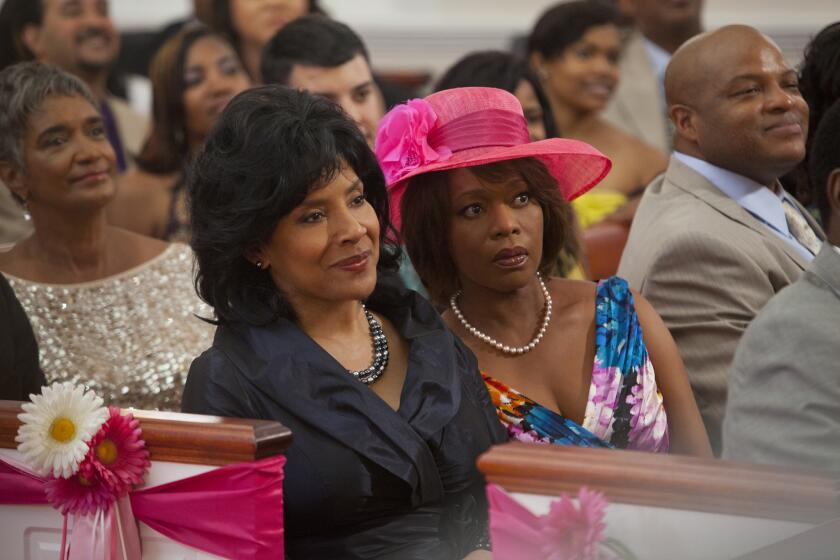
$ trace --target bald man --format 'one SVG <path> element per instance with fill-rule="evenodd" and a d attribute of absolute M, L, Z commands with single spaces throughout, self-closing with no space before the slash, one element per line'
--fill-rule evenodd
<path fill-rule="evenodd" d="M 739 340 L 750 321 L 773 295 L 797 279 L 819 249 L 824 233 L 805 211 L 781 186 L 778 179 L 804 158 L 809 110 L 798 89 L 796 72 L 786 63 L 776 44 L 755 29 L 744 26 L 729 26 L 693 38 L 676 51 L 666 71 L 665 83 L 668 112 L 675 129 L 674 152 L 666 172 L 648 187 L 636 214 L 618 273 L 650 300 L 667 324 L 682 354 L 713 448 L 719 454 L 721 426 L 726 402 L 727 373 Z"/>

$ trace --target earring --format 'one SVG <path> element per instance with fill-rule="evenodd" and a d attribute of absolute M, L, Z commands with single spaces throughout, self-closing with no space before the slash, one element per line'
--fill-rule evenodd
<path fill-rule="evenodd" d="M 31 215 L 29 211 L 28 204 L 28 200 L 26 199 L 22 199 L 21 204 L 23 212 L 23 217 L 25 221 L 31 221 Z"/>
<path fill-rule="evenodd" d="M 261 270 L 264 270 L 268 268 L 269 267 L 260 260 L 257 260 L 255 263 L 256 267 Z"/>

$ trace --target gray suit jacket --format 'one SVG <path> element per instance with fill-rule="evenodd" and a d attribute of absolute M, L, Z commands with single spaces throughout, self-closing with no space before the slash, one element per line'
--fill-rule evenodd
<path fill-rule="evenodd" d="M 636 213 L 618 271 L 632 287 L 647 297 L 664 320 L 676 342 L 686 366 L 690 381 L 713 447 L 718 454 L 721 446 L 720 433 L 726 401 L 728 371 L 739 340 L 749 323 L 775 294 L 798 278 L 808 264 L 796 251 L 730 198 L 694 170 L 672 157 L 667 171 L 648 186 Z M 821 227 L 808 218 L 817 235 L 824 239 Z"/>
<path fill-rule="evenodd" d="M 729 395 L 723 429 L 724 457 L 731 459 L 791 466 L 827 469 L 840 473 L 840 252 L 826 243 L 803 277 L 771 301 L 748 328 L 738 348 L 730 374 Z"/>
<path fill-rule="evenodd" d="M 639 32 L 634 32 L 625 45 L 620 63 L 620 81 L 611 101 L 603 115 L 610 122 L 629 133 L 666 153 L 670 153 L 672 144 L 666 105 L 659 80 L 655 73 L 644 45 L 643 38 Z"/>

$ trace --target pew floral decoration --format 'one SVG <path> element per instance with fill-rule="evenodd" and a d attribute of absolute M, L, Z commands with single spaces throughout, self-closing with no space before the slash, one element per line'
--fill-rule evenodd
<path fill-rule="evenodd" d="M 535 515 L 497 485 L 491 484 L 486 488 L 490 507 L 490 528 L 493 556 L 497 560 L 512 560 L 522 558 L 543 558 L 550 560 L 637 560 L 632 551 L 616 539 L 606 538 L 604 534 L 606 527 L 605 518 L 608 502 L 602 493 L 582 487 L 575 500 L 565 493 L 551 502 L 549 510 L 545 515 Z"/>
<path fill-rule="evenodd" d="M 130 414 L 123 416 L 117 407 L 104 407 L 102 399 L 91 392 L 67 382 L 44 387 L 40 395 L 32 395 L 32 401 L 22 405 L 24 412 L 18 416 L 22 423 L 17 435 L 18 449 L 29 466 L 37 473 L 47 477 L 45 492 L 50 503 L 64 515 L 69 513 L 87 515 L 106 510 L 113 502 L 127 494 L 134 485 L 141 483 L 150 463 L 138 421 Z"/>

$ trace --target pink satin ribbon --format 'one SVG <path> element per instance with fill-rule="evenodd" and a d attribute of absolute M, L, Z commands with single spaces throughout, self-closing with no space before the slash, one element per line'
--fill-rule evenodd
<path fill-rule="evenodd" d="M 175 541 L 225 558 L 284 558 L 283 502 L 282 491 L 284 456 L 275 456 L 257 461 L 224 466 L 201 474 L 153 487 L 136 490 L 118 501 L 99 519 L 95 516 L 76 516 L 69 558 L 88 558 L 90 547 L 104 544 L 108 547 L 105 553 L 119 554 L 101 558 L 140 558 L 139 538 L 136 534 L 135 518 Z M 0 504 L 48 504 L 43 487 L 45 480 L 30 472 L 22 465 L 6 458 L 0 458 Z M 88 539 L 103 532 L 105 539 L 92 544 Z"/>

